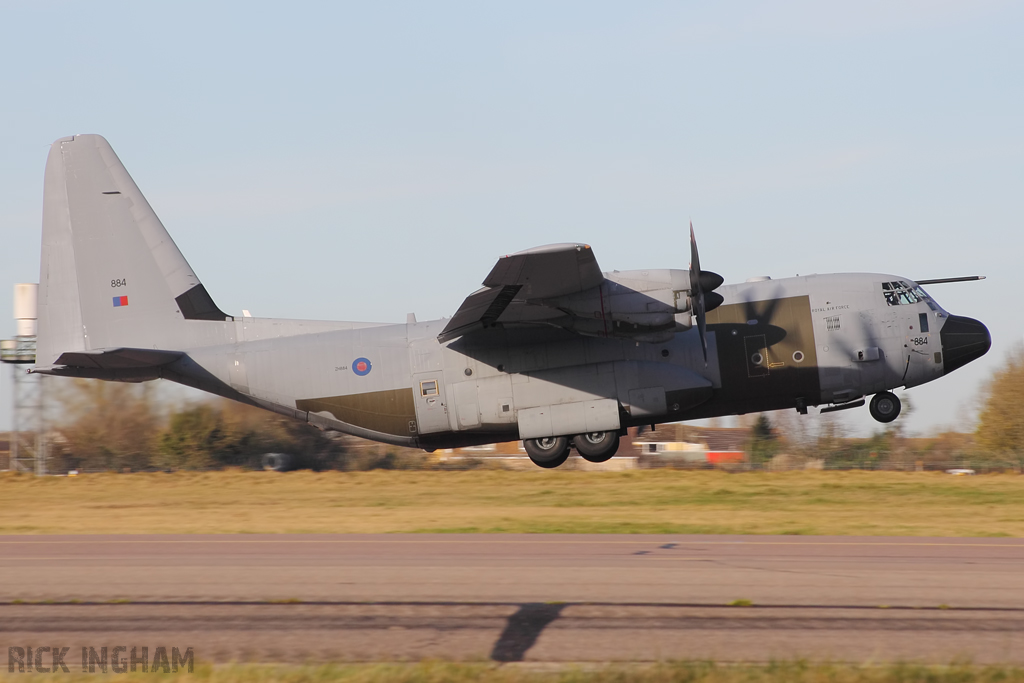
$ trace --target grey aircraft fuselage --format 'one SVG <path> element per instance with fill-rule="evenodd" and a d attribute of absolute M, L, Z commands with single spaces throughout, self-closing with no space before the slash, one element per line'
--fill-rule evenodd
<path fill-rule="evenodd" d="M 843 274 L 768 280 L 720 287 L 725 302 L 708 314 L 709 356 L 705 366 L 695 328 L 660 343 L 640 342 L 625 338 L 584 337 L 558 328 L 494 328 L 470 341 L 462 338 L 442 344 L 437 339 L 447 320 L 390 325 L 348 324 L 356 328 L 278 336 L 283 329 L 314 324 L 244 318 L 223 324 L 222 344 L 189 350 L 185 365 L 197 364 L 217 379 L 201 389 L 224 394 L 224 387 L 264 404 L 288 409 L 318 425 L 393 444 L 432 449 L 519 439 L 518 410 L 613 399 L 623 408 L 622 427 L 771 410 L 844 403 L 896 387 L 913 387 L 944 375 L 942 327 L 949 317 L 932 299 L 887 306 L 881 283 L 908 281 L 895 275 Z M 176 378 L 173 363 L 164 375 L 187 384 L 188 371 Z M 436 380 L 436 389 L 424 395 L 420 383 Z M 633 280 L 665 271 L 625 273 Z"/>
<path fill-rule="evenodd" d="M 617 432 L 631 426 L 808 406 L 848 407 L 862 397 L 930 382 L 984 354 L 991 345 L 987 330 L 977 321 L 948 314 L 913 281 L 900 276 L 859 273 L 764 279 L 720 287 L 700 269 L 600 272 L 587 245 L 556 245 L 505 257 L 453 319 L 398 324 L 304 321 L 227 316 L 216 307 L 105 140 L 98 136 L 73 136 L 52 145 L 45 181 L 37 373 L 124 381 L 166 379 L 307 421 L 314 425 L 396 445 L 435 449 L 522 439 L 531 440 Z M 707 301 L 705 354 L 694 296 Z"/>

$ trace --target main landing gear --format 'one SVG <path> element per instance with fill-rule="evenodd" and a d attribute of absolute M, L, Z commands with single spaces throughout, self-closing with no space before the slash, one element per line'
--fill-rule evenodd
<path fill-rule="evenodd" d="M 901 403 L 898 397 L 890 392 L 881 392 L 872 398 L 869 405 L 869 412 L 874 419 L 882 423 L 889 423 L 895 420 L 901 412 Z"/>
<path fill-rule="evenodd" d="M 537 465 L 544 468 L 554 468 L 560 466 L 567 460 L 573 445 L 582 458 L 590 462 L 599 463 L 609 460 L 617 451 L 620 439 L 618 432 L 608 431 L 583 434 L 571 438 L 566 436 L 558 437 L 546 437 L 524 440 L 524 447 L 531 460 Z"/>
<path fill-rule="evenodd" d="M 579 454 L 586 460 L 593 463 L 602 463 L 613 457 L 618 448 L 620 439 L 617 432 L 606 431 L 583 434 L 574 437 L 573 442 Z"/>
<path fill-rule="evenodd" d="M 532 461 L 537 465 L 543 468 L 556 468 L 566 461 L 570 452 L 570 441 L 568 437 L 563 436 L 559 437 L 543 437 L 535 439 L 527 439 L 523 442 L 525 450 Z"/>

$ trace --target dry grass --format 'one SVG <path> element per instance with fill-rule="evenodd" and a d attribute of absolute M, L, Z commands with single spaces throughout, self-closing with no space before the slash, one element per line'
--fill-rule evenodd
<path fill-rule="evenodd" d="M 198 664 L 193 673 L 180 672 L 176 674 L 131 673 L 115 675 L 73 673 L 60 675 L 60 680 L 75 683 L 112 680 L 124 683 L 139 681 L 172 681 L 184 683 L 394 683 L 797 683 L 1006 683 L 1024 682 L 1024 670 L 1007 667 L 980 667 L 957 665 L 943 667 L 902 664 L 878 667 L 794 662 L 753 665 L 726 666 L 697 662 L 666 663 L 651 665 L 613 665 L 583 668 L 568 666 L 533 668 L 487 664 L 460 664 L 439 662 L 412 664 L 361 664 L 290 667 L 286 666 L 258 665 L 215 667 Z M 54 680 L 53 674 L 0 673 L 0 682 L 35 683 Z"/>
<path fill-rule="evenodd" d="M 1009 474 L 956 478 L 936 473 L 850 472 L 730 473 L 649 470 L 629 472 L 400 471 L 263 473 L 238 471 L 164 474 L 94 474 L 71 478 L 0 474 L 0 533 L 331 533 L 422 532 L 833 534 L 844 535 L 992 536 L 1024 537 L 1024 477 Z"/>

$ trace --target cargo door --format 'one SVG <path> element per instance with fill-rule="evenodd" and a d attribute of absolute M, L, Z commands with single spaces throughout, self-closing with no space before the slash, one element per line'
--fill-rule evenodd
<path fill-rule="evenodd" d="M 456 408 L 455 415 L 457 422 L 451 426 L 456 430 L 463 430 L 475 428 L 481 425 L 477 385 L 476 381 L 466 381 L 457 383 L 452 386 Z"/>

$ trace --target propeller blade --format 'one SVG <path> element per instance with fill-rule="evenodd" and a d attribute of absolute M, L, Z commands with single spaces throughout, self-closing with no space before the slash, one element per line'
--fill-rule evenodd
<path fill-rule="evenodd" d="M 697 323 L 702 349 L 703 356 L 706 366 L 707 364 L 707 350 L 706 327 L 706 313 L 704 309 L 703 298 L 696 307 Z"/>
<path fill-rule="evenodd" d="M 689 226 L 690 230 L 690 268 L 691 286 L 696 286 L 699 282 L 699 277 L 697 276 L 700 272 L 699 254 L 697 248 L 693 226 L 691 221 Z"/>
<path fill-rule="evenodd" d="M 691 309 L 696 320 L 705 364 L 707 363 L 706 317 L 704 296 L 699 258 L 692 221 L 690 221 L 690 246 L 691 256 L 689 272 L 690 280 Z"/>

